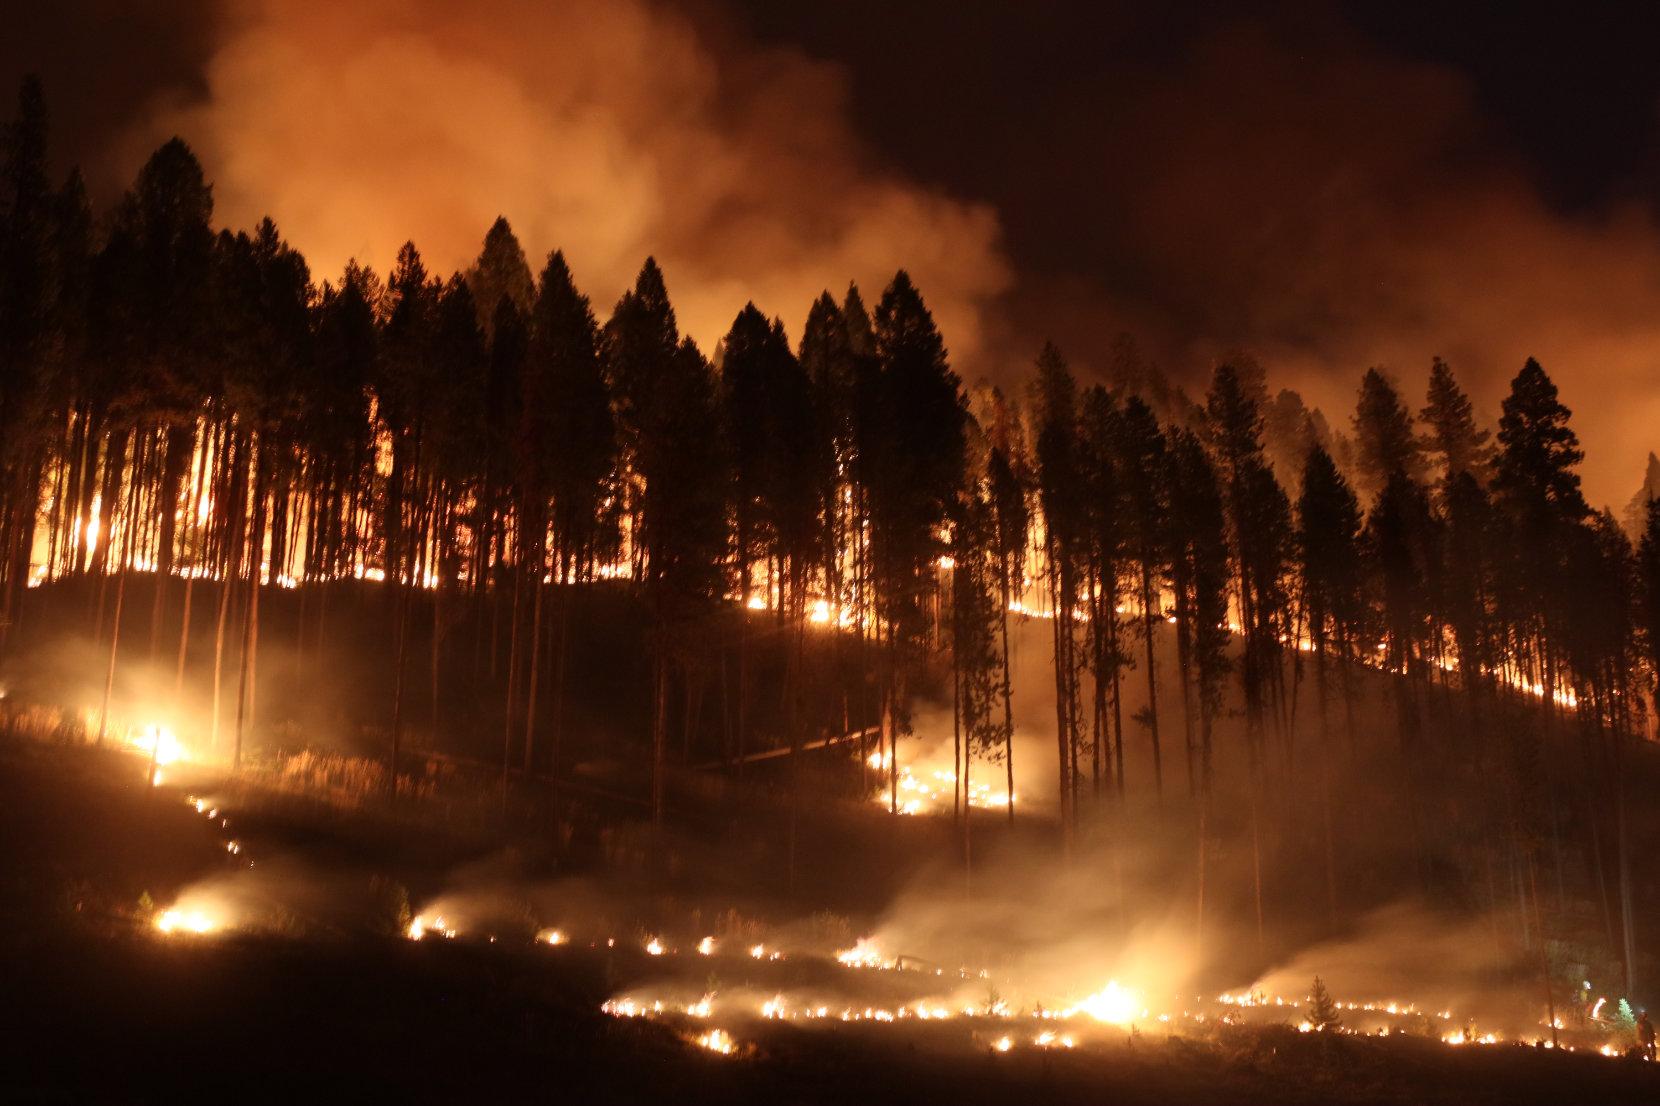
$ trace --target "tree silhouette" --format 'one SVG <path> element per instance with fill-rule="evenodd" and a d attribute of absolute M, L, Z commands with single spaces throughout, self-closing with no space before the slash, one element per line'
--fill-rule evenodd
<path fill-rule="evenodd" d="M 1057 348 L 1047 343 L 1038 356 L 1031 386 L 1031 409 L 1034 422 L 1034 467 L 1037 496 L 1043 519 L 1045 579 L 1052 619 L 1059 769 L 1059 792 L 1063 840 L 1069 843 L 1075 828 L 1078 785 L 1077 752 L 1081 737 L 1078 715 L 1078 682 L 1086 658 L 1078 655 L 1077 606 L 1087 568 L 1087 495 L 1080 438 L 1076 384 Z"/>
<path fill-rule="evenodd" d="M 1167 573 L 1169 516 L 1166 442 L 1154 412 L 1138 397 L 1132 396 L 1126 403 L 1118 425 L 1117 466 L 1123 497 L 1123 520 L 1127 533 L 1127 548 L 1136 568 L 1136 588 L 1143 642 L 1143 658 L 1147 687 L 1146 717 L 1152 749 L 1156 791 L 1163 795 L 1163 771 L 1158 704 L 1158 683 L 1155 662 L 1155 630 L 1162 621 L 1163 610 L 1155 583 Z"/>
<path fill-rule="evenodd" d="M 1370 368 L 1363 376 L 1353 423 L 1357 451 L 1358 475 L 1370 498 L 1377 498 L 1397 470 L 1418 484 L 1423 481 L 1425 468 L 1418 440 L 1413 429 L 1412 418 L 1394 385 L 1376 368 Z"/>
<path fill-rule="evenodd" d="M 1004 762 L 1010 822 L 1014 817 L 1015 800 L 1013 748 L 1013 699 L 1009 623 L 1012 600 L 1025 591 L 1026 554 L 1031 524 L 1028 489 L 1030 483 L 1029 462 L 1020 418 L 1001 394 L 994 391 L 988 425 L 991 444 L 986 473 L 988 504 L 991 513 L 989 538 L 996 562 L 995 573 L 999 599 L 998 626 L 1000 645 L 1002 725 L 1004 736 Z"/>
<path fill-rule="evenodd" d="M 635 514 L 637 551 L 653 623 L 653 715 L 651 749 L 651 797 L 654 824 L 662 824 L 671 674 L 676 665 L 684 669 L 692 628 L 724 590 L 724 561 L 728 551 L 725 520 L 730 463 L 722 430 L 717 385 L 711 367 L 690 339 L 680 340 L 660 269 L 648 258 L 632 290 L 621 298 L 606 329 L 606 349 L 637 482 Z"/>
<path fill-rule="evenodd" d="M 616 487 L 616 431 L 600 348 L 600 333 L 587 298 L 578 292 L 562 253 L 554 250 L 542 271 L 531 316 L 528 354 L 522 371 L 517 442 L 519 485 L 529 518 L 547 520 L 552 546 L 551 571 L 559 601 L 550 764 L 557 775 L 562 737 L 566 655 L 573 585 L 593 580 L 598 559 L 611 556 L 617 540 L 615 524 L 607 505 Z"/>
<path fill-rule="evenodd" d="M 490 341 L 494 339 L 495 323 L 502 299 L 508 300 L 523 315 L 530 314 L 537 291 L 524 251 L 506 218 L 498 216 L 486 234 L 480 255 L 464 276 L 477 312 L 478 324 Z"/>
<path fill-rule="evenodd" d="M 864 409 L 865 478 L 870 495 L 871 557 L 878 612 L 885 627 L 884 724 L 890 755 L 890 806 L 897 810 L 897 735 L 910 731 L 910 670 L 929 633 L 926 599 L 936 585 L 934 565 L 944 546 L 940 536 L 964 480 L 966 405 L 934 321 L 907 273 L 900 271 L 884 292 L 873 318 L 877 375 L 870 388 L 877 401 Z"/>
<path fill-rule="evenodd" d="M 1493 451 L 1489 443 L 1490 433 L 1475 426 L 1472 403 L 1459 385 L 1450 367 L 1440 357 L 1433 359 L 1426 404 L 1419 416 L 1428 429 L 1420 443 L 1422 449 L 1436 458 L 1443 484 L 1465 473 L 1485 482 L 1489 474 Z"/>
<path fill-rule="evenodd" d="M 1316 707 L 1320 734 L 1320 796 L 1326 884 L 1328 921 L 1335 918 L 1337 907 L 1336 868 L 1332 821 L 1331 771 L 1331 740 L 1328 719 L 1328 654 L 1335 653 L 1338 662 L 1346 665 L 1351 659 L 1351 645 L 1363 610 L 1360 539 L 1361 519 L 1358 500 L 1326 451 L 1316 445 L 1305 460 L 1297 509 L 1299 560 L 1302 582 L 1302 599 L 1315 672 Z"/>

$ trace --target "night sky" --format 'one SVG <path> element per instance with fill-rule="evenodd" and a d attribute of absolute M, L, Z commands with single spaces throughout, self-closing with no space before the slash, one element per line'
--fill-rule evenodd
<path fill-rule="evenodd" d="M 1645 5 L 1272 4 L 1243 16 L 1236 5 L 849 3 L 805 5 L 733 0 L 682 7 L 576 4 L 553 16 L 514 0 L 486 3 L 464 21 L 421 2 L 325 23 L 300 5 L 179 3 L 136 13 L 115 2 L 83 1 L 17 12 L 23 30 L 0 44 L 0 77 L 40 69 L 55 114 L 59 162 L 80 161 L 105 201 L 128 180 L 149 145 L 178 129 L 201 150 L 227 222 L 245 222 L 269 210 L 326 277 L 351 253 L 383 265 L 393 237 L 413 237 L 444 266 L 462 266 L 495 209 L 510 216 L 533 254 L 564 244 L 599 304 L 616 295 L 645 251 L 664 254 L 673 292 L 702 339 L 750 296 L 798 328 L 806 290 L 909 265 L 940 313 L 964 377 L 1017 381 L 1041 340 L 1053 337 L 1085 374 L 1110 363 L 1128 331 L 1142 355 L 1191 385 L 1240 349 L 1344 422 L 1362 369 L 1380 363 L 1416 398 L 1432 355 L 1448 357 L 1492 419 L 1504 386 L 1527 355 L 1540 357 L 1579 416 L 1592 501 L 1624 505 L 1660 422 L 1660 235 L 1656 230 L 1660 9 Z M 538 155 L 479 168 L 471 194 L 420 204 L 421 172 L 454 179 L 441 162 L 366 181 L 354 160 L 319 158 L 305 167 L 308 183 L 340 174 L 341 189 L 301 189 L 249 165 L 288 166 L 311 126 L 399 129 L 386 148 L 444 147 L 422 128 L 450 103 L 354 116 L 350 81 L 340 83 L 340 117 L 323 123 L 251 57 L 295 23 L 297 41 L 326 43 L 364 61 L 369 85 L 405 64 L 483 62 L 534 105 L 584 106 L 624 117 L 621 180 L 654 172 L 643 216 L 581 238 L 599 220 L 576 199 L 533 211 L 550 174 L 592 172 L 562 162 L 563 132 Z M 578 26 L 640 61 L 651 89 L 589 78 L 557 83 Z M 909 238 L 904 208 L 865 221 L 866 188 L 891 186 L 957 205 Z M 455 70 L 436 68 L 420 85 L 476 98 L 478 124 L 488 134 L 502 89 L 456 90 Z M 868 246 L 816 251 L 820 212 L 843 203 L 841 240 L 893 242 L 891 258 Z M 676 111 L 682 98 L 698 102 L 697 147 L 638 117 Z M 342 239 L 356 205 L 397 214 L 399 226 Z M 676 185 L 686 165 L 723 164 L 691 199 Z M 391 37 L 423 47 L 390 63 L 374 52 Z M 499 144 L 524 149 L 534 118 Z M 655 64 L 665 49 L 689 51 L 687 64 Z M 797 187 L 771 162 L 794 155 Z"/>

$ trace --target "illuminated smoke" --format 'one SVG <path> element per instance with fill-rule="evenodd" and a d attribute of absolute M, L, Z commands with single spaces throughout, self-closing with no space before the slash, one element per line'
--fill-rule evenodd
<path fill-rule="evenodd" d="M 226 30 L 206 69 L 204 101 L 161 111 L 133 136 L 133 154 L 176 131 L 194 143 L 214 184 L 219 223 L 247 227 L 268 213 L 307 256 L 317 277 L 336 275 L 351 256 L 386 269 L 404 239 L 414 239 L 434 269 L 465 268 L 497 214 L 509 217 L 534 262 L 550 248 L 563 248 L 585 289 L 603 309 L 626 287 L 648 253 L 663 263 L 682 326 L 709 348 L 750 298 L 797 329 L 813 297 L 853 279 L 875 292 L 902 266 L 912 271 L 959 355 L 980 345 L 980 310 L 1008 281 L 993 211 L 927 190 L 874 167 L 846 122 L 842 74 L 792 52 L 716 42 L 679 16 L 635 0 L 546 5 L 505 0 L 462 6 L 434 2 L 328 5 L 268 0 Z"/>

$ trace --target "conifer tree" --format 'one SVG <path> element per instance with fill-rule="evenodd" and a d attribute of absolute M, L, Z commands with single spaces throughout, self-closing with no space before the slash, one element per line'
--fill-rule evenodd
<path fill-rule="evenodd" d="M 488 340 L 493 340 L 495 322 L 501 301 L 506 298 L 523 315 L 530 314 L 536 295 L 536 287 L 524 251 L 506 218 L 499 215 L 486 234 L 480 255 L 466 273 L 465 278 L 477 311 L 478 323 Z"/>
<path fill-rule="evenodd" d="M 1336 1032 L 1342 1028 L 1340 1012 L 1322 979 L 1317 975 L 1313 982 L 1308 1004 L 1308 1020 L 1314 1031 L 1323 1033 Z"/>
<path fill-rule="evenodd" d="M 1158 680 L 1155 662 L 1155 629 L 1162 621 L 1163 611 L 1156 583 L 1166 572 L 1169 519 L 1166 442 L 1153 411 L 1138 397 L 1131 397 L 1123 407 L 1118 444 L 1118 466 L 1124 497 L 1124 522 L 1128 532 L 1128 547 L 1136 571 L 1135 587 L 1140 617 L 1147 696 L 1145 714 L 1153 756 L 1156 791 L 1163 795 L 1163 770 L 1158 703 Z"/>
<path fill-rule="evenodd" d="M 1423 482 L 1424 465 L 1419 442 L 1413 431 L 1412 418 L 1394 385 L 1376 368 L 1370 368 L 1363 376 L 1353 423 L 1358 464 L 1357 475 L 1369 498 L 1376 498 L 1397 470 L 1416 482 Z"/>
<path fill-rule="evenodd" d="M 1015 802 L 1013 755 L 1013 699 L 1009 623 L 1012 601 L 1024 591 L 1026 554 L 1031 522 L 1027 493 L 1029 466 L 1019 417 L 999 393 L 994 393 L 990 435 L 992 444 L 987 463 L 988 498 L 991 518 L 989 539 L 996 558 L 996 578 L 999 597 L 998 629 L 1000 638 L 1001 698 L 1005 744 L 1003 755 L 1007 788 L 1009 820 L 1013 822 Z"/>
<path fill-rule="evenodd" d="M 1471 401 L 1461 388 L 1447 363 L 1437 356 L 1433 361 L 1425 406 L 1418 416 L 1428 429 L 1420 443 L 1421 449 L 1435 459 L 1443 484 L 1466 472 L 1484 483 L 1489 474 L 1493 451 L 1489 441 L 1489 432 L 1476 426 Z"/>
<path fill-rule="evenodd" d="M 1335 919 L 1337 900 L 1335 852 L 1330 784 L 1331 741 L 1328 720 L 1328 655 L 1334 651 L 1345 670 L 1350 661 L 1349 644 L 1360 617 L 1362 600 L 1360 540 L 1361 519 L 1358 501 L 1327 452 L 1317 446 L 1310 451 L 1305 462 L 1297 508 L 1299 556 L 1303 603 L 1315 671 L 1316 708 L 1320 733 L 1319 762 L 1328 919 Z"/>
<path fill-rule="evenodd" d="M 941 533 L 964 480 L 966 406 L 957 375 L 950 369 L 944 343 L 918 290 L 902 270 L 884 292 L 873 319 L 877 373 L 872 392 L 878 400 L 863 412 L 869 423 L 863 437 L 867 460 L 865 477 L 870 493 L 871 549 L 878 610 L 885 628 L 888 749 L 895 754 L 897 735 L 909 731 L 909 668 L 929 633 L 926 600 L 937 578 L 933 567 L 942 550 Z M 897 808 L 898 756 L 891 756 L 890 806 Z"/>
<path fill-rule="evenodd" d="M 1034 422 L 1034 466 L 1037 497 L 1043 518 L 1045 578 L 1052 619 L 1062 837 L 1069 843 L 1076 819 L 1074 797 L 1077 792 L 1076 753 L 1080 738 L 1078 718 L 1078 677 L 1084 661 L 1078 654 L 1076 607 L 1083 587 L 1084 557 L 1087 544 L 1086 497 L 1080 441 L 1077 388 L 1067 365 L 1053 344 L 1046 344 L 1038 358 L 1031 387 L 1031 409 Z"/>

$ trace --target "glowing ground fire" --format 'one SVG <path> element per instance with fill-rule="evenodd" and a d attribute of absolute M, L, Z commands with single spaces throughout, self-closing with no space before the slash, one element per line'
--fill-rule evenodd
<path fill-rule="evenodd" d="M 917 998 L 898 1004 L 869 1005 L 787 997 L 781 993 L 757 1000 L 709 992 L 692 1002 L 630 994 L 607 1001 L 601 1010 L 616 1017 L 726 1019 L 737 1025 L 748 1019 L 830 1024 L 855 1022 L 885 1025 L 960 1022 L 994 1055 L 1020 1048 L 1073 1049 L 1087 1045 L 1104 1033 L 1134 1033 L 1158 1028 L 1171 1033 L 1217 1025 L 1283 1026 L 1304 1033 L 1328 1031 L 1347 1036 L 1426 1036 L 1446 1045 L 1527 1045 L 1614 1057 L 1632 1054 L 1617 1043 L 1619 1029 L 1613 1024 L 1593 1017 L 1571 1042 L 1551 1043 L 1549 1023 L 1541 1022 L 1531 1037 L 1482 1028 L 1468 1015 L 1459 1021 L 1449 1009 L 1421 1009 L 1417 1003 L 1398 1000 L 1338 1001 L 1335 1010 L 1354 1024 L 1314 1025 L 1313 999 L 1268 994 L 1255 987 L 1210 997 L 1192 996 L 1164 1009 L 1139 990 L 1110 979 L 1103 987 L 1066 1004 L 1033 1003 L 1017 1009 L 997 997 L 995 987 L 983 1001 L 964 1001 L 959 987 L 952 994 Z M 964 968 L 953 972 L 904 965 L 923 961 L 887 955 L 873 938 L 863 938 L 834 955 L 834 961 L 856 973 L 871 971 L 895 973 L 926 985 L 930 979 L 990 981 L 989 973 Z M 700 1031 L 687 1039 L 705 1047 L 707 1037 L 733 1047 L 716 1049 L 728 1055 L 737 1045 L 730 1029 Z"/>

